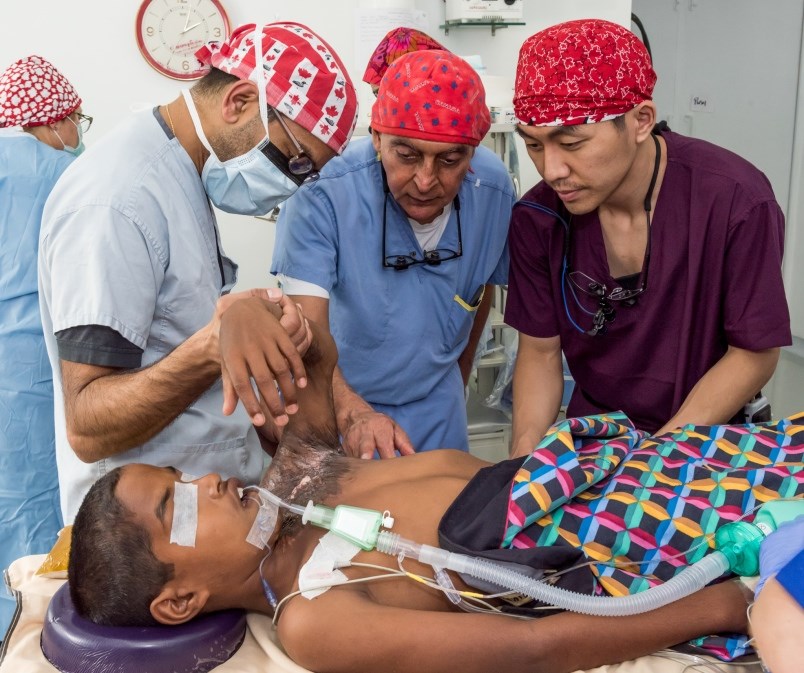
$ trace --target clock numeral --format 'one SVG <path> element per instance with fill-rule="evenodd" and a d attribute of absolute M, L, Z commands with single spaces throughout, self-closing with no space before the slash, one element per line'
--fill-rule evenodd
<path fill-rule="evenodd" d="M 213 32 L 213 36 L 216 38 L 220 38 L 221 36 L 221 28 L 217 27 L 215 27 L 212 32 Z"/>
<path fill-rule="evenodd" d="M 186 72 L 188 72 L 190 70 L 190 66 L 189 62 L 185 60 L 186 61 L 182 61 L 182 69 Z"/>
<path fill-rule="evenodd" d="M 155 33 L 154 27 L 152 26 L 147 26 L 146 31 L 145 31 L 147 36 L 152 38 Z"/>

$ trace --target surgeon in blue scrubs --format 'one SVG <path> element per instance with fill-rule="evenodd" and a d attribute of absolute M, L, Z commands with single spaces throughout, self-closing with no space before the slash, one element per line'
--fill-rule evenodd
<path fill-rule="evenodd" d="M 82 133 L 90 127 L 91 118 L 82 114 L 82 100 L 70 82 L 49 61 L 33 54 L 14 62 L 0 76 L 0 256 L 0 572 L 18 557 L 49 552 L 62 525 L 55 457 L 52 374 L 45 346 L 38 301 L 37 272 L 37 252 L 42 212 L 47 196 L 62 173 L 83 149 Z M 14 615 L 15 601 L 0 588 L 0 637 L 1 641 Z"/>
<path fill-rule="evenodd" d="M 382 80 L 372 112 L 371 137 L 354 141 L 342 156 L 328 163 L 317 183 L 305 186 L 282 206 L 272 267 L 284 291 L 300 304 L 306 317 L 330 328 L 339 349 L 339 365 L 333 380 L 336 415 L 345 450 L 351 455 L 387 457 L 438 448 L 469 449 L 464 391 L 490 304 L 491 286 L 507 283 L 508 259 L 506 242 L 510 212 L 516 196 L 508 171 L 494 153 L 478 145 L 491 126 L 481 79 L 465 61 L 444 50 L 431 50 L 406 54 L 392 63 Z M 256 397 L 248 400 L 242 398 L 248 411 L 257 412 Z"/>

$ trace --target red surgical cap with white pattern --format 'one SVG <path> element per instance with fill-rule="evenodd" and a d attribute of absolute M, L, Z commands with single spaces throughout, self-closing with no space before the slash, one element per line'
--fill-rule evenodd
<path fill-rule="evenodd" d="M 647 49 L 633 33 L 620 25 L 599 19 L 586 19 L 562 23 L 548 28 L 528 38 L 520 49 L 515 85 L 514 108 L 516 117 L 520 124 L 540 126 L 560 126 L 599 122 L 612 119 L 632 109 L 641 102 L 651 99 L 656 78 Z"/>
<path fill-rule="evenodd" d="M 15 62 L 0 75 L 0 127 L 31 127 L 53 124 L 65 118 L 77 110 L 82 105 L 82 100 L 68 80 L 48 61 L 38 55 L 31 55 Z"/>
<path fill-rule="evenodd" d="M 403 55 L 391 64 L 382 79 L 372 111 L 371 128 L 379 132 L 437 142 L 466 144 L 477 146 L 490 128 L 490 113 L 485 101 L 485 91 L 479 76 L 466 61 L 448 51 L 431 50 L 413 52 Z"/>
<path fill-rule="evenodd" d="M 341 61 L 329 45 L 307 27 L 296 23 L 280 22 L 262 26 L 261 41 L 267 103 L 321 140 L 337 153 L 341 153 L 350 139 L 357 120 L 358 105 L 356 91 Z M 256 65 L 254 44 L 257 28 L 253 23 L 236 28 L 225 42 L 207 44 L 195 53 L 201 63 L 259 84 L 260 80 Z"/>

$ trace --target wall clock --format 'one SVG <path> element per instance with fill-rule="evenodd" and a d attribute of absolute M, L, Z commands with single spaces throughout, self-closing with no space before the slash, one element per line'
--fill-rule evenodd
<path fill-rule="evenodd" d="M 223 41 L 228 37 L 230 28 L 227 14 L 219 0 L 143 0 L 136 18 L 136 33 L 138 46 L 144 58 L 154 69 L 170 78 L 182 80 L 192 80 L 202 78 L 210 69 L 200 64 L 193 54 L 202 46 L 211 41 Z"/>

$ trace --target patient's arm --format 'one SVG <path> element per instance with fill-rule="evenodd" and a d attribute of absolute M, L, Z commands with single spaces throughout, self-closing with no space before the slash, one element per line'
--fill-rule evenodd
<path fill-rule="evenodd" d="M 350 387 L 339 368 L 335 368 L 334 377 L 332 381 L 337 424 L 343 439 L 344 449 L 348 455 L 363 458 L 372 458 L 376 448 L 381 458 L 393 458 L 396 450 L 402 455 L 414 453 L 414 448 L 406 432 L 390 416 L 378 412 Z M 320 297 L 293 295 L 293 299 L 298 302 L 308 319 L 327 329 L 329 325 L 328 308 L 329 301 Z"/>
<path fill-rule="evenodd" d="M 284 428 L 274 457 L 260 484 L 288 501 L 322 500 L 338 491 L 340 477 L 349 466 L 344 465 L 335 418 L 332 391 L 332 378 L 337 359 L 337 350 L 334 342 L 328 331 L 310 320 L 311 342 L 303 359 L 308 381 L 306 386 L 297 390 L 299 408 L 297 413 L 290 416 L 288 424 Z"/>
<path fill-rule="evenodd" d="M 302 359 L 307 373 L 307 387 L 297 389 L 299 412 L 291 416 L 284 432 L 303 435 L 313 431 L 337 437 L 332 383 L 338 357 L 337 348 L 333 339 L 327 329 L 311 319 L 308 323 L 311 333 L 310 346 Z"/>
<path fill-rule="evenodd" d="M 255 426 L 263 426 L 268 413 L 279 426 L 287 423 L 287 415 L 295 413 L 297 406 L 297 389 L 306 386 L 306 375 L 300 356 L 306 352 L 310 337 L 309 327 L 298 306 L 280 291 L 278 300 L 266 301 L 253 297 L 236 302 L 220 317 L 219 340 L 219 354 L 224 396 L 223 413 L 228 416 L 233 413 L 240 399 Z M 257 394 L 252 387 L 252 379 L 256 385 Z"/>
<path fill-rule="evenodd" d="M 314 671 L 354 673 L 393 669 L 397 673 L 426 671 L 466 673 L 505 670 L 552 673 L 569 672 L 632 659 L 699 636 L 720 632 L 746 632 L 746 603 L 742 592 L 735 582 L 723 582 L 655 611 L 630 617 L 593 617 L 568 613 L 525 621 L 491 615 L 413 610 L 383 606 L 373 601 L 368 592 L 348 587 L 332 589 L 312 602 L 297 596 L 288 604 L 281 616 L 278 629 L 281 643 L 296 662 Z"/>

